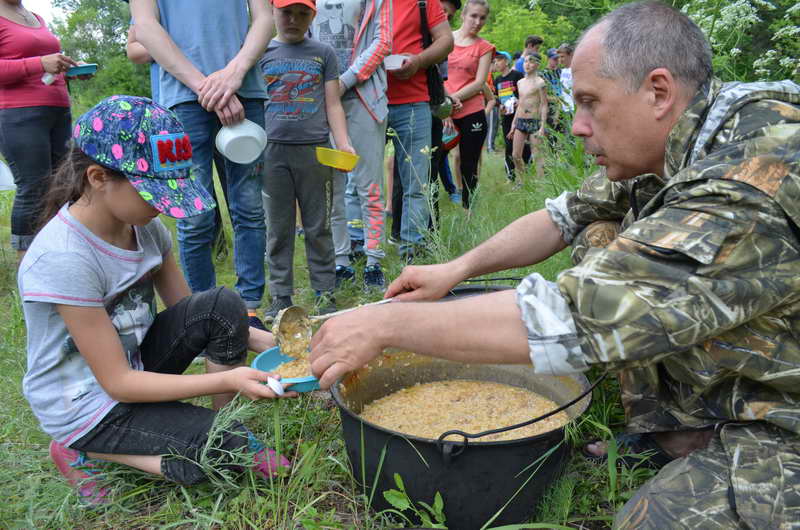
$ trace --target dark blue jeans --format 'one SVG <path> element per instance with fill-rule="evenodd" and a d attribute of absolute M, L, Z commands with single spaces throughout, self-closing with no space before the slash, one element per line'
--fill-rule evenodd
<path fill-rule="evenodd" d="M 49 182 L 50 175 L 66 152 L 70 135 L 71 121 L 70 109 L 66 107 L 37 106 L 21 108 L 0 109 L 0 151 L 10 167 L 17 188 L 11 214 L 11 242 L 13 249 L 26 251 L 33 239 L 36 228 L 37 218 L 43 207 L 42 201 Z"/>
<path fill-rule="evenodd" d="M 71 448 L 81 451 L 111 454 L 162 455 L 161 471 L 168 480 L 187 485 L 199 483 L 209 478 L 197 463 L 206 445 L 216 415 L 215 411 L 183 402 L 174 401 L 151 403 L 119 403 L 87 434 L 70 444 Z M 249 333 L 246 307 L 240 297 L 229 289 L 221 287 L 193 294 L 158 314 L 140 346 L 141 357 L 146 371 L 180 375 L 200 352 L 205 351 L 207 357 L 216 364 L 230 365 L 240 363 L 246 358 L 246 346 Z M 220 432 L 207 456 L 221 468 L 232 467 L 230 460 L 231 453 L 248 446 L 248 431 L 242 424 L 235 422 Z"/>
<path fill-rule="evenodd" d="M 237 164 L 225 159 L 228 208 L 233 226 L 234 238 L 234 263 L 237 279 L 235 287 L 249 308 L 259 308 L 265 285 L 264 255 L 266 240 L 265 225 L 261 194 L 262 162 L 260 158 L 251 164 Z M 194 293 L 210 289 L 217 284 L 212 257 L 212 248 L 217 232 L 215 212 L 206 212 L 199 215 L 179 220 L 177 224 L 177 234 L 181 264 L 188 283 Z M 215 149 L 215 137 L 222 125 L 215 113 L 206 111 L 198 102 L 187 102 L 175 105 L 172 109 L 178 116 L 191 140 L 193 155 L 193 173 L 196 180 L 212 192 L 212 160 Z M 260 99 L 246 99 L 240 98 L 247 118 L 263 127 L 264 123 L 264 101 Z"/>

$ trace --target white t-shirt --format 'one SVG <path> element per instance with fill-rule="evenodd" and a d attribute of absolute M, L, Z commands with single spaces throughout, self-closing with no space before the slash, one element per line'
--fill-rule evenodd
<path fill-rule="evenodd" d="M 163 258 L 171 249 L 170 233 L 157 217 L 144 227 L 135 227 L 138 248 L 134 251 L 117 248 L 104 241 L 75 219 L 65 205 L 34 239 L 20 266 L 18 280 L 27 330 L 27 371 L 23 381 L 23 392 L 45 432 L 59 442 L 68 445 L 88 432 L 117 404 L 101 387 L 85 360 L 76 347 L 56 309 L 57 304 L 105 308 L 118 332 L 130 366 L 138 371 L 143 369 L 138 349 L 156 314 L 156 306 L 153 276 L 163 262 Z"/>

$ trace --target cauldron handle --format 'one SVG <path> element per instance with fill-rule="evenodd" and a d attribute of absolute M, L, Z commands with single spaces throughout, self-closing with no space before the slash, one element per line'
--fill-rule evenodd
<path fill-rule="evenodd" d="M 443 441 L 445 437 L 452 433 L 465 434 L 458 431 L 449 431 L 442 434 L 437 440 L 437 447 L 441 453 L 444 466 L 448 468 L 453 459 L 465 451 L 469 443 L 468 438 L 464 437 L 463 445 L 457 446 L 455 443 Z"/>
<path fill-rule="evenodd" d="M 540 416 L 530 420 L 506 427 L 488 430 L 477 433 L 468 433 L 458 430 L 450 430 L 443 433 L 437 439 L 437 446 L 442 455 L 445 465 L 449 465 L 452 459 L 463 453 L 469 443 L 469 439 L 478 438 L 488 435 L 505 432 L 526 426 L 537 422 L 568 408 L 578 402 L 594 390 L 607 376 L 609 372 L 604 372 L 589 388 L 577 397 L 569 402 Z M 464 439 L 463 444 L 458 451 L 453 451 L 454 442 L 445 442 L 445 438 L 451 435 L 461 435 Z"/>

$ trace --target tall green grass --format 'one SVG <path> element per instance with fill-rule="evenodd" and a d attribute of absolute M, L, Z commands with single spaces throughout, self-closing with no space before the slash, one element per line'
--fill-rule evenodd
<path fill-rule="evenodd" d="M 371 512 L 351 473 L 340 432 L 339 416 L 327 393 L 321 392 L 291 400 L 252 402 L 237 400 L 225 414 L 239 418 L 259 437 L 292 459 L 295 467 L 289 475 L 267 482 L 249 472 L 238 476 L 228 476 L 196 487 L 184 488 L 111 463 L 104 468 L 113 503 L 93 511 L 80 506 L 73 489 L 64 482 L 47 456 L 48 437 L 41 431 L 21 393 L 21 380 L 26 368 L 25 330 L 15 278 L 16 254 L 8 246 L 12 192 L 0 192 L 0 323 L 0 390 L 3 406 L 0 410 L 0 479 L 6 496 L 0 507 L 0 528 L 223 528 L 318 529 L 329 528 L 388 529 L 400 526 L 386 515 Z M 422 262 L 446 261 L 474 247 L 520 216 L 542 207 L 546 198 L 577 187 L 588 170 L 580 145 L 564 138 L 548 156 L 545 182 L 528 177 L 524 190 L 516 191 L 506 182 L 500 154 L 486 155 L 472 212 L 469 216 L 441 192 L 441 221 L 438 231 L 429 237 L 431 254 Z M 571 458 L 566 472 L 541 503 L 535 527 L 607 527 L 614 511 L 646 476 L 624 471 L 612 477 L 607 467 L 589 463 L 577 454 Z M 581 421 L 569 428 L 569 441 L 609 438 L 609 429 L 618 429 L 623 422 L 615 381 L 608 380 L 596 390 L 591 408 Z M 295 258 L 296 303 L 311 306 L 314 296 L 308 282 L 303 243 L 298 237 Z M 501 276 L 520 277 L 535 271 L 552 280 L 570 263 L 566 250 L 540 265 L 508 271 Z M 364 293 L 357 281 L 336 293 L 338 306 L 347 307 L 375 299 L 381 295 Z M 384 268 L 388 281 L 397 276 L 404 267 L 394 248 L 388 245 Z M 217 262 L 218 284 L 234 285 L 231 249 L 227 259 Z M 227 220 L 225 229 L 231 242 L 231 229 Z M 264 307 L 270 303 L 265 294 Z"/>

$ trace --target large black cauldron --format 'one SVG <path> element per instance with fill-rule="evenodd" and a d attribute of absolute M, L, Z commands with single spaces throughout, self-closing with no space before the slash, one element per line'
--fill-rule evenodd
<path fill-rule="evenodd" d="M 346 377 L 332 388 L 333 397 L 340 410 L 344 440 L 355 478 L 361 485 L 375 510 L 391 508 L 381 492 L 395 487 L 394 474 L 400 474 L 411 501 L 432 504 L 436 492 L 442 493 L 447 526 L 453 530 L 479 529 L 491 519 L 491 526 L 524 522 L 532 516 L 544 491 L 563 471 L 569 451 L 562 428 L 538 436 L 503 442 L 481 442 L 479 438 L 464 443 L 464 437 L 448 437 L 446 442 L 415 437 L 388 430 L 362 420 L 358 415 L 365 404 L 405 387 L 418 383 L 450 379 L 467 379 L 493 381 L 531 389 L 560 404 L 566 404 L 588 389 L 588 382 L 583 376 L 557 377 L 535 375 L 529 366 L 493 365 L 468 365 L 419 356 L 409 352 L 388 352 L 364 368 Z M 566 410 L 570 418 L 575 419 L 585 411 L 591 401 L 588 395 Z M 472 287 L 457 291 L 461 295 L 486 292 L 487 288 Z"/>

